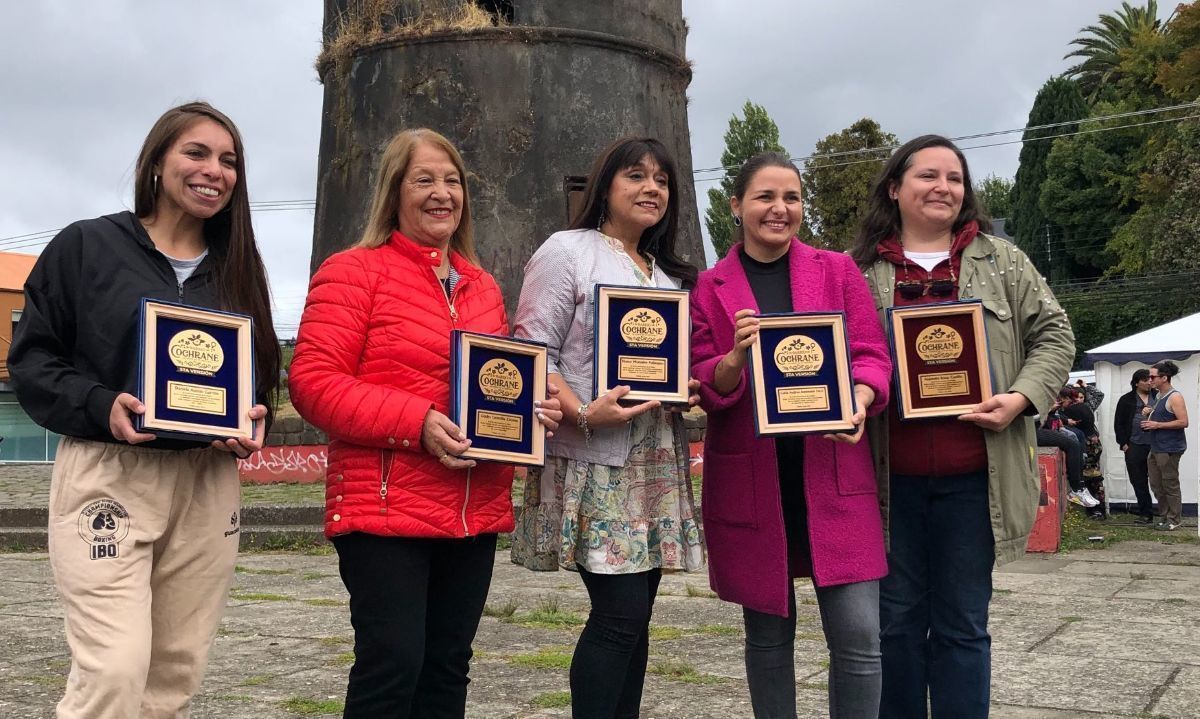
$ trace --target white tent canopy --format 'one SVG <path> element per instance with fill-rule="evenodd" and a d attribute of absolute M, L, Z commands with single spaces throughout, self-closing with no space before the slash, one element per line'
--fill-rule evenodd
<path fill-rule="evenodd" d="M 1181 372 L 1172 384 L 1184 397 L 1191 422 L 1185 432 L 1188 446 L 1180 465 L 1181 490 L 1184 504 L 1195 506 L 1200 488 L 1200 312 L 1100 346 L 1085 353 L 1085 364 L 1094 367 L 1097 388 L 1105 393 L 1105 398 L 1097 412 L 1097 422 L 1103 442 L 1102 468 L 1108 500 L 1112 502 L 1135 502 L 1135 495 L 1129 482 L 1123 455 L 1116 443 L 1113 428 L 1115 407 L 1120 396 L 1131 390 L 1130 380 L 1135 370 L 1149 367 L 1160 360 L 1169 359 L 1177 363 Z"/>

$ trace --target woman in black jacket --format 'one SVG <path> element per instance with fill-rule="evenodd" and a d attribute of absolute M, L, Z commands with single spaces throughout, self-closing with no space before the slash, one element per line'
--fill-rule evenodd
<path fill-rule="evenodd" d="M 135 169 L 135 210 L 77 222 L 62 230 L 44 250 L 26 282 L 24 310 L 9 353 L 8 365 L 17 399 L 35 422 L 60 435 L 50 489 L 49 526 L 50 561 L 63 604 L 72 665 L 57 717 L 96 719 L 141 716 L 184 716 L 199 684 L 230 584 L 239 540 L 240 487 L 236 460 L 261 447 L 271 397 L 279 380 L 280 352 L 271 321 L 268 285 L 251 226 L 243 150 L 238 130 L 226 116 L 204 103 L 192 103 L 169 110 L 153 126 L 143 145 Z M 140 302 L 145 297 L 252 315 L 258 402 L 248 415 L 256 424 L 255 438 L 207 442 L 166 439 L 135 429 L 132 416 L 145 412 L 137 393 Z"/>
<path fill-rule="evenodd" d="M 1153 520 L 1152 500 L 1148 480 L 1148 460 L 1150 449 L 1150 437 L 1141 427 L 1143 410 L 1152 400 L 1150 373 L 1148 369 L 1137 369 L 1130 380 L 1131 390 L 1120 397 L 1115 409 L 1114 422 L 1114 432 L 1117 444 L 1123 452 L 1128 476 L 1137 500 L 1135 523 L 1150 524 Z"/>

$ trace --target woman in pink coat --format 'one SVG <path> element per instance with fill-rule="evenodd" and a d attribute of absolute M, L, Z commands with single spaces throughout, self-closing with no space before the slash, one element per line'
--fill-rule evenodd
<path fill-rule="evenodd" d="M 745 162 L 735 183 L 731 206 L 742 241 L 711 269 L 701 274 L 692 296 L 692 373 L 701 383 L 701 404 L 708 414 L 702 508 L 712 586 L 721 598 L 742 605 L 746 632 L 745 658 L 755 717 L 795 717 L 794 641 L 796 621 L 793 577 L 812 576 L 830 655 L 828 688 L 831 717 L 876 717 L 880 694 L 878 579 L 887 572 L 872 461 L 867 444 L 861 441 L 866 413 L 878 413 L 887 403 L 891 364 L 883 333 L 865 281 L 848 255 L 811 248 L 795 239 L 802 217 L 800 173 L 785 155 L 764 152 Z M 758 313 L 840 311 L 846 314 L 859 430 L 855 434 L 756 438 L 746 352 L 758 340 Z"/>

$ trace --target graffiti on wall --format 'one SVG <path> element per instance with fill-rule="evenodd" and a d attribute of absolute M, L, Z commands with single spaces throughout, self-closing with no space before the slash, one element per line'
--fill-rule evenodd
<path fill-rule="evenodd" d="M 239 473 L 244 481 L 259 483 L 282 482 L 305 483 L 323 481 L 328 462 L 326 445 L 298 445 L 296 446 L 276 446 L 266 447 L 244 459 L 239 461 Z"/>

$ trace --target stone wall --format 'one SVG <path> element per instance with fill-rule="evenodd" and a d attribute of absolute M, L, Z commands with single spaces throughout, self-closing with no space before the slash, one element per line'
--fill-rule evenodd
<path fill-rule="evenodd" d="M 290 416 L 276 419 L 263 445 L 268 446 L 324 445 L 328 443 L 326 434 L 297 416 Z"/>

